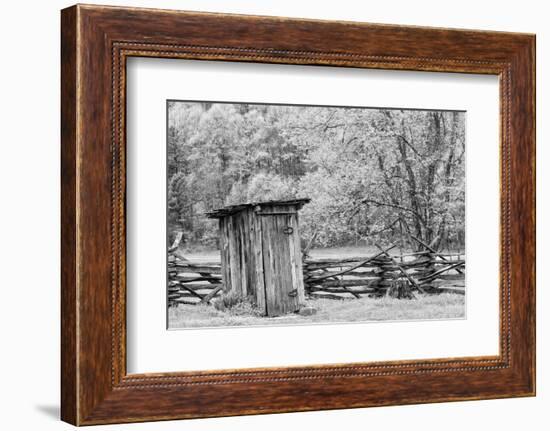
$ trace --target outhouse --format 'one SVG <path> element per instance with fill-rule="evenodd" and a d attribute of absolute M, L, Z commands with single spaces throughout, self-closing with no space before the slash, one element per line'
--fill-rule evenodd
<path fill-rule="evenodd" d="M 222 278 L 224 285 L 224 292 L 236 294 L 252 298 L 258 307 L 267 316 L 276 316 L 299 310 L 304 301 L 304 289 L 298 212 L 310 199 L 289 200 L 258 202 L 224 207 L 208 213 L 208 217 L 219 219 Z"/>

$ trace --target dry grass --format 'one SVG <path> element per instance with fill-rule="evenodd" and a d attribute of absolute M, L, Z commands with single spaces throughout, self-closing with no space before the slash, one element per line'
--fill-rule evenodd
<path fill-rule="evenodd" d="M 349 322 L 382 321 L 452 319 L 465 318 L 465 296 L 456 294 L 441 294 L 439 295 L 417 295 L 417 300 L 402 300 L 391 298 L 382 298 L 378 299 L 368 298 L 354 299 L 342 301 L 327 299 L 314 299 L 306 301 L 306 305 L 314 307 L 318 312 L 311 316 L 301 316 L 297 314 L 291 314 L 279 317 L 271 318 L 259 316 L 257 312 L 249 307 L 235 307 L 222 311 L 207 305 L 181 305 L 169 309 L 169 329 L 200 327 L 251 326 Z"/>
<path fill-rule="evenodd" d="M 381 252 L 376 246 L 361 246 L 351 245 L 347 246 L 322 248 L 314 248 L 310 250 L 308 254 L 311 259 L 340 258 L 362 256 L 368 257 Z M 216 249 L 199 248 L 195 248 L 192 250 L 186 250 L 184 254 L 190 260 L 199 262 L 202 261 L 220 261 L 220 251 Z M 391 254 L 399 254 L 399 248 L 397 247 L 392 250 Z M 458 252 L 456 250 L 439 250 L 443 252 L 454 253 Z M 402 253 L 409 253 L 414 251 L 406 247 Z M 464 254 L 464 250 L 460 250 L 460 253 Z"/>

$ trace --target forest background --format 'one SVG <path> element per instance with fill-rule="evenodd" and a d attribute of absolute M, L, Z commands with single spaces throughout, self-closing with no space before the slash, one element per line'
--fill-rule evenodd
<path fill-rule="evenodd" d="M 465 195 L 465 112 L 367 108 L 358 108 L 168 101 L 167 171 L 168 221 L 168 240 L 172 241 L 177 232 L 183 232 L 182 245 L 189 251 L 217 250 L 218 232 L 217 221 L 207 218 L 206 212 L 228 205 L 280 199 L 310 198 L 311 202 L 300 211 L 300 232 L 305 245 L 322 248 L 371 245 L 377 242 L 395 242 L 402 248 L 419 250 L 419 242 L 410 237 L 415 237 L 435 248 L 464 249 Z"/>

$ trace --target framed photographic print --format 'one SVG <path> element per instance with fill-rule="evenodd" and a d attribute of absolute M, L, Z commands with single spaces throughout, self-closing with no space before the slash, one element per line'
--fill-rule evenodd
<path fill-rule="evenodd" d="M 62 10 L 62 420 L 81 425 L 527 396 L 535 394 L 535 39 L 534 35 L 81 5 Z"/>

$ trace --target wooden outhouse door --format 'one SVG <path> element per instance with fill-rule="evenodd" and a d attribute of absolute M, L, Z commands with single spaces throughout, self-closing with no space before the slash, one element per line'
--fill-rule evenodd
<path fill-rule="evenodd" d="M 266 208 L 256 214 L 260 218 L 261 230 L 265 297 L 266 315 L 275 316 L 297 311 L 304 300 L 303 277 L 301 260 L 300 239 L 298 229 L 298 216 L 296 210 L 280 211 Z"/>
<path fill-rule="evenodd" d="M 208 213 L 209 217 L 219 219 L 222 278 L 224 286 L 224 293 L 252 298 L 259 310 L 266 316 L 277 316 L 298 310 L 305 301 L 299 228 L 298 227 L 298 212 L 310 199 L 295 199 L 282 201 L 270 201 L 228 206 Z"/>

